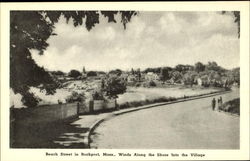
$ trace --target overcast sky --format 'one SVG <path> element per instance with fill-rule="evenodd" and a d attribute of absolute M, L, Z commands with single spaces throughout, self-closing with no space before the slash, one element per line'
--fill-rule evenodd
<path fill-rule="evenodd" d="M 100 22 L 91 31 L 87 31 L 84 26 L 74 27 L 71 20 L 68 25 L 63 17 L 55 26 L 55 32 L 58 36 L 52 36 L 47 40 L 50 45 L 41 57 L 33 50 L 33 57 L 38 64 L 50 70 L 60 70 L 67 72 L 73 69 L 82 70 L 83 65 L 88 70 L 101 70 L 106 71 L 117 68 L 125 70 L 129 70 L 132 68 L 141 68 L 167 66 L 173 67 L 178 64 L 188 64 L 193 65 L 197 62 L 207 63 L 209 61 L 215 61 L 221 66 L 230 69 L 239 66 L 239 41 L 237 33 L 237 25 L 234 21 L 233 15 L 229 14 L 222 15 L 218 12 L 140 12 L 138 16 L 133 17 L 130 23 L 127 24 L 127 29 L 125 30 L 119 20 L 115 23 L 107 23 L 107 18 L 101 17 Z"/>

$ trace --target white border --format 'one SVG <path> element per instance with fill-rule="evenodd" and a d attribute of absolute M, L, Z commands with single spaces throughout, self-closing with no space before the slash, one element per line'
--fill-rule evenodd
<path fill-rule="evenodd" d="M 60 3 L 1 3 L 1 59 L 1 160 L 4 161 L 31 160 L 40 160 L 38 161 L 47 160 L 216 160 L 238 160 L 242 159 L 245 160 L 249 159 L 249 2 L 122 2 L 100 2 L 96 3 L 86 2 L 77 3 L 67 2 Z M 12 10 L 125 10 L 148 11 L 221 11 L 223 10 L 228 11 L 239 10 L 241 13 L 241 27 L 240 50 L 241 85 L 240 92 L 241 98 L 240 135 L 240 150 L 161 150 L 157 150 L 153 149 L 149 150 L 129 149 L 120 150 L 116 149 L 111 150 L 79 149 L 10 149 L 9 146 L 9 11 Z M 80 157 L 46 157 L 44 152 L 73 152 L 71 153 L 78 152 L 78 153 L 85 152 L 100 152 L 101 155 L 104 152 L 131 152 L 129 153 L 140 152 L 146 153 L 150 152 L 155 153 L 159 152 L 166 153 L 179 153 L 177 154 L 194 152 L 195 153 L 202 153 L 206 155 L 204 158 L 195 157 L 152 157 L 154 158 L 146 157 L 147 158 L 139 157 Z"/>

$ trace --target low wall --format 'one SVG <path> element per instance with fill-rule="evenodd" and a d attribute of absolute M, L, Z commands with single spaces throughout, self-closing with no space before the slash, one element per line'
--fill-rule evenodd
<path fill-rule="evenodd" d="M 33 108 L 15 109 L 11 109 L 11 117 L 20 123 L 23 122 L 25 122 L 25 124 L 32 124 L 45 123 L 49 123 L 57 121 L 64 121 L 64 120 L 78 116 L 78 114 L 77 103 L 71 103 L 69 104 L 62 104 L 48 105 L 40 106 Z"/>
<path fill-rule="evenodd" d="M 79 103 L 79 114 L 86 114 L 94 112 L 98 112 L 99 111 L 115 109 L 116 105 L 116 103 L 115 99 L 111 99 L 109 100 L 91 100 L 85 103 Z"/>
<path fill-rule="evenodd" d="M 104 109 L 104 100 L 94 100 L 93 107 L 94 112 L 95 111 L 99 111 Z"/>
<path fill-rule="evenodd" d="M 74 118 L 78 118 L 78 108 L 77 103 L 72 103 L 68 104 L 62 104 L 48 105 L 40 106 L 33 108 L 26 108 L 18 109 L 10 108 L 10 148 L 25 148 L 42 147 L 47 144 L 46 142 L 56 135 L 59 135 L 60 131 L 64 131 L 64 126 L 60 122 L 68 121 Z M 55 145 L 52 142 L 50 145 L 51 146 Z"/>
<path fill-rule="evenodd" d="M 116 106 L 116 101 L 117 100 L 114 99 L 106 101 L 104 105 L 104 109 L 114 109 Z"/>
<path fill-rule="evenodd" d="M 85 114 L 90 113 L 90 107 L 89 103 L 80 103 L 78 104 L 79 106 L 79 114 Z"/>

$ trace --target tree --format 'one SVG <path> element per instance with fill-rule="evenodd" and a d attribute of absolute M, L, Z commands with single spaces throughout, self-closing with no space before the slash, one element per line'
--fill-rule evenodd
<path fill-rule="evenodd" d="M 138 78 L 138 81 L 141 81 L 141 73 L 140 68 L 138 68 L 136 73 Z"/>
<path fill-rule="evenodd" d="M 75 78 L 79 77 L 80 75 L 81 77 L 81 73 L 77 70 L 71 70 L 68 75 L 69 76 Z"/>
<path fill-rule="evenodd" d="M 162 80 L 164 82 L 170 78 L 169 71 L 169 69 L 165 67 L 163 67 L 162 69 L 161 67 L 160 80 Z"/>
<path fill-rule="evenodd" d="M 233 13 L 235 17 L 235 21 L 233 22 L 237 23 L 238 31 L 238 38 L 240 38 L 240 11 L 233 11 Z"/>
<path fill-rule="evenodd" d="M 203 72 L 205 69 L 205 64 L 204 66 L 201 62 L 197 62 L 195 65 L 195 71 L 199 73 L 199 72 Z"/>
<path fill-rule="evenodd" d="M 144 70 L 144 73 L 152 72 L 155 73 L 160 73 L 161 69 L 161 67 L 156 67 L 158 68 L 148 68 Z"/>
<path fill-rule="evenodd" d="M 239 86 L 240 84 L 240 68 L 238 67 L 239 68 L 235 68 L 230 71 L 230 73 L 229 77 L 231 78 L 231 82 L 234 83 L 234 82 L 238 84 Z"/>
<path fill-rule="evenodd" d="M 22 100 L 28 107 L 36 105 L 34 103 L 30 104 L 26 102 L 39 102 L 38 98 L 34 97 L 32 93 L 31 94 L 29 90 L 31 86 L 36 87 L 41 89 L 45 89 L 47 94 L 53 94 L 58 86 L 57 84 L 50 75 L 43 67 L 39 67 L 33 59 L 30 52 L 30 49 L 38 50 L 40 55 L 42 55 L 44 51 L 49 45 L 47 42 L 47 40 L 50 36 L 55 35 L 54 30 L 54 24 L 58 21 L 60 16 L 65 16 L 67 23 L 71 19 L 73 19 L 74 26 L 83 25 L 83 18 L 85 18 L 85 27 L 89 32 L 95 25 L 99 23 L 99 18 L 101 14 L 108 18 L 108 22 L 112 22 L 116 23 L 115 16 L 117 14 L 119 14 L 121 18 L 121 22 L 126 30 L 126 25 L 137 12 L 133 11 L 65 11 L 11 11 L 10 14 L 10 87 L 13 89 L 14 93 L 19 93 L 24 96 Z M 33 101 L 29 100 L 33 99 Z"/>
<path fill-rule="evenodd" d="M 87 74 L 88 77 L 95 76 L 97 76 L 97 72 L 93 71 L 89 71 Z"/>
<path fill-rule="evenodd" d="M 183 77 L 182 73 L 181 73 L 178 71 L 173 71 L 171 74 L 171 79 L 176 83 L 180 83 Z"/>
<path fill-rule="evenodd" d="M 186 85 L 190 85 L 192 87 L 194 83 L 194 81 L 198 74 L 194 71 L 189 71 L 183 75 L 184 84 Z"/>
<path fill-rule="evenodd" d="M 238 38 L 240 38 L 240 11 L 231 11 L 233 14 L 235 19 L 234 20 L 235 23 L 237 23 L 238 31 Z M 220 13 L 224 14 L 228 12 L 229 11 L 223 11 Z"/>
<path fill-rule="evenodd" d="M 60 70 L 56 71 L 52 71 L 51 73 L 54 75 L 59 76 L 63 76 L 65 74 L 61 71 Z"/>
<path fill-rule="evenodd" d="M 192 69 L 192 66 L 188 65 L 186 65 L 178 64 L 177 66 L 176 64 L 175 70 L 176 70 L 182 73 L 183 74 L 187 72 L 187 71 Z"/>
<path fill-rule="evenodd" d="M 214 62 L 208 62 L 207 66 L 206 64 L 206 69 L 209 70 L 218 71 L 222 70 L 221 69 L 220 65 L 219 67 L 217 63 L 213 61 Z"/>
<path fill-rule="evenodd" d="M 124 94 L 122 93 L 126 92 L 126 85 L 125 81 L 121 79 L 118 77 L 109 77 L 111 78 L 107 79 L 104 90 L 105 91 L 107 96 L 110 98 L 118 98 L 118 94 Z"/>
<path fill-rule="evenodd" d="M 179 72 L 182 72 L 183 70 L 183 65 L 179 64 L 175 66 L 175 70 Z"/>
<path fill-rule="evenodd" d="M 135 73 L 133 67 L 131 70 L 131 74 L 134 75 Z"/>
<path fill-rule="evenodd" d="M 114 70 L 112 70 L 108 73 L 110 74 L 114 74 L 118 76 L 120 76 L 122 74 L 122 70 L 118 69 Z"/>

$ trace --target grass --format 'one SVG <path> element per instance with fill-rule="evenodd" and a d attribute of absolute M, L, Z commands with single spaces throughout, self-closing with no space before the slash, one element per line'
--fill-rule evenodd
<path fill-rule="evenodd" d="M 145 105 L 153 104 L 155 103 L 168 102 L 177 100 L 177 98 L 173 97 L 161 97 L 153 99 L 149 99 L 138 101 L 136 101 L 126 102 L 118 105 L 120 109 L 128 108 L 133 107 L 137 107 Z"/>
<path fill-rule="evenodd" d="M 191 98 L 195 97 L 204 96 L 209 94 L 213 94 L 221 92 L 224 92 L 222 91 L 214 91 L 212 92 L 211 92 L 203 94 L 199 94 L 191 96 L 187 96 L 185 95 L 182 97 L 164 97 L 164 96 L 156 98 L 150 99 L 141 100 L 137 101 L 132 101 L 119 104 L 118 105 L 119 108 L 122 109 L 134 107 L 138 107 L 140 106 L 152 104 L 157 103 L 169 102 L 178 100 L 183 99 Z"/>

